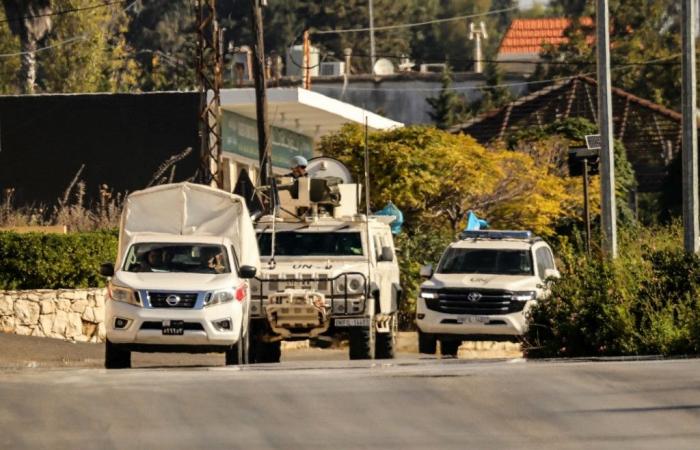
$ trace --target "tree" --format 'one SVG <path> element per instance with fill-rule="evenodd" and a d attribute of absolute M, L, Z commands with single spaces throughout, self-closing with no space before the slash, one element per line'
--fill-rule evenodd
<path fill-rule="evenodd" d="M 446 129 L 459 121 L 464 109 L 464 99 L 452 89 L 452 74 L 448 66 L 443 73 L 441 90 L 438 96 L 427 98 L 426 101 L 433 110 L 428 113 L 438 129 Z"/>
<path fill-rule="evenodd" d="M 133 51 L 126 41 L 125 34 L 129 19 L 121 4 L 112 4 L 101 7 L 55 16 L 53 30 L 47 38 L 47 45 L 56 45 L 50 50 L 40 54 L 37 84 L 44 92 L 98 92 L 131 91 L 138 87 L 139 70 L 135 60 Z M 79 0 L 53 0 L 57 10 L 67 10 L 76 9 L 85 4 Z"/>
<path fill-rule="evenodd" d="M 21 62 L 19 74 L 20 88 L 23 93 L 34 93 L 36 78 L 36 53 L 38 46 L 38 42 L 44 38 L 51 28 L 51 16 L 47 15 L 51 13 L 51 0 L 2 0 L 10 29 L 14 35 L 18 36 L 20 40 Z"/>
<path fill-rule="evenodd" d="M 551 173 L 548 167 L 537 166 L 530 155 L 502 149 L 485 149 L 469 136 L 456 135 L 430 127 L 411 126 L 388 131 L 372 132 L 369 136 L 369 152 L 371 166 L 382 170 L 371 170 L 372 209 L 379 209 L 390 200 L 403 211 L 406 227 L 410 230 L 424 223 L 436 228 L 444 227 L 455 233 L 462 225 L 465 214 L 470 209 L 491 220 L 498 226 L 518 226 L 529 227 L 543 235 L 552 235 L 556 221 L 573 213 L 575 202 L 581 202 L 566 191 L 564 179 Z M 360 180 L 363 172 L 364 136 L 361 127 L 348 125 L 335 134 L 323 138 L 318 149 L 325 155 L 337 158 L 346 164 Z M 518 208 L 527 210 L 515 216 L 511 214 Z"/>
<path fill-rule="evenodd" d="M 499 108 L 513 100 L 513 95 L 507 87 L 502 86 L 503 82 L 503 76 L 499 66 L 495 63 L 491 61 L 486 62 L 484 74 L 486 85 L 480 89 L 481 94 L 481 98 L 472 104 L 470 108 L 473 115 L 477 115 L 483 112 Z"/>
<path fill-rule="evenodd" d="M 679 2 L 672 0 L 610 0 L 612 84 L 641 97 L 678 110 L 680 103 L 680 21 Z M 590 3 L 579 0 L 564 1 L 560 0 L 554 6 L 573 19 L 571 25 L 566 32 L 569 42 L 558 46 L 550 46 L 542 53 L 545 60 L 556 61 L 542 77 L 546 79 L 595 71 L 594 26 L 582 22 L 581 17 L 594 17 L 595 11 Z"/>

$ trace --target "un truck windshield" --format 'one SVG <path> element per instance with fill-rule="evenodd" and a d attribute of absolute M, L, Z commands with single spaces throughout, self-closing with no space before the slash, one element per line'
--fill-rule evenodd
<path fill-rule="evenodd" d="M 222 245 L 206 244 L 144 243 L 132 245 L 127 255 L 124 270 L 131 272 L 166 272 L 189 273 L 204 273 L 215 274 L 231 272 L 226 250 Z"/>
<path fill-rule="evenodd" d="M 489 274 L 512 275 L 533 275 L 532 259 L 529 250 L 488 249 L 449 248 L 440 261 L 437 273 L 452 274 L 462 273 L 467 274 Z"/>
<path fill-rule="evenodd" d="M 276 233 L 275 256 L 321 256 L 326 257 L 349 256 L 359 256 L 363 255 L 362 241 L 360 232 L 311 232 L 281 231 Z M 264 256 L 271 256 L 272 232 L 263 232 L 258 234 L 260 254 Z"/>

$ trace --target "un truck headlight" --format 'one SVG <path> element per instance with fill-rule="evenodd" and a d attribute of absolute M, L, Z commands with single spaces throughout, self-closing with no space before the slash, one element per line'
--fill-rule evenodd
<path fill-rule="evenodd" d="M 128 288 L 115 285 L 111 283 L 108 286 L 108 293 L 111 300 L 130 304 L 136 306 L 142 306 L 138 293 L 134 290 Z"/>
<path fill-rule="evenodd" d="M 364 278 L 359 275 L 353 275 L 345 277 L 339 277 L 335 283 L 335 289 L 336 293 L 359 294 L 363 293 L 365 287 Z"/>

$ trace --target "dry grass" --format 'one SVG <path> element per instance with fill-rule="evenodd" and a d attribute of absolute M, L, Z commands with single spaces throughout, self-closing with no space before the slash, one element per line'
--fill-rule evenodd
<path fill-rule="evenodd" d="M 54 207 L 38 206 L 15 206 L 14 197 L 14 189 L 5 189 L 0 204 L 0 227 L 40 226 L 65 225 L 70 232 L 91 231 L 101 229 L 115 228 L 119 226 L 119 221 L 124 198 L 123 194 L 115 194 L 105 185 L 101 185 L 99 191 L 99 197 L 96 203 L 91 205 L 87 205 L 85 192 L 86 188 L 84 182 L 75 180 Z"/>

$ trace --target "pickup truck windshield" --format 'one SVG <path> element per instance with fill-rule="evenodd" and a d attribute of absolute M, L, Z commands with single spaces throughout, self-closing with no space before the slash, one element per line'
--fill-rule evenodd
<path fill-rule="evenodd" d="M 276 233 L 275 255 L 280 256 L 325 256 L 329 257 L 342 256 L 361 256 L 363 252 L 361 236 L 359 232 L 310 232 L 282 231 Z M 271 254 L 272 234 L 268 232 L 263 232 L 258 234 L 260 254 L 267 257 Z"/>
<path fill-rule="evenodd" d="M 533 274 L 531 254 L 528 250 L 449 248 L 440 262 L 437 273 L 452 274 L 460 273 L 471 274 L 529 275 Z"/>
<path fill-rule="evenodd" d="M 226 250 L 223 246 L 210 244 L 184 244 L 154 243 L 139 243 L 132 246 L 129 250 L 124 267 L 125 271 L 131 272 L 192 273 L 206 273 L 215 274 L 231 272 Z"/>

